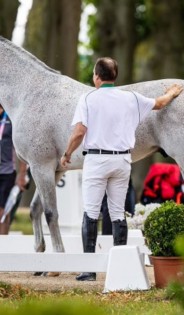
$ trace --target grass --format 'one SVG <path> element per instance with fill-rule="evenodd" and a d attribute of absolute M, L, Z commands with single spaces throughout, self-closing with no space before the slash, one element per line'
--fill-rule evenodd
<path fill-rule="evenodd" d="M 19 286 L 11 286 L 0 282 L 0 302 L 1 314 L 12 315 L 34 314 L 45 315 L 50 314 L 55 315 L 60 314 L 65 315 L 84 315 L 82 314 L 91 315 L 139 315 L 137 314 L 146 315 L 182 315 L 183 312 L 177 303 L 168 297 L 165 290 L 159 290 L 153 289 L 146 292 L 119 292 L 106 294 L 102 294 L 101 292 L 77 290 L 68 290 L 55 293 L 41 292 L 37 292 L 22 288 Z"/>
<path fill-rule="evenodd" d="M 20 231 L 24 234 L 26 235 L 30 235 L 33 234 L 32 224 L 31 221 L 30 217 L 29 208 L 19 208 L 15 215 L 14 219 L 10 227 L 10 231 Z"/>
<path fill-rule="evenodd" d="M 172 295 L 167 294 L 166 290 L 156 289 L 152 289 L 148 291 L 128 292 L 117 292 L 106 294 L 95 291 L 86 291 L 79 289 L 68 290 L 57 292 L 43 292 L 26 289 L 23 288 L 19 285 L 10 285 L 6 283 L 0 282 L 0 311 L 2 315 L 27 315 L 31 314 L 38 315 L 58 315 L 117 315 L 183 315 L 184 311 L 180 308 L 179 304 L 172 299 Z M 20 209 L 16 214 L 15 218 L 11 226 L 11 231 L 20 231 L 24 234 L 32 234 L 32 225 L 29 216 L 29 209 L 24 210 Z"/>

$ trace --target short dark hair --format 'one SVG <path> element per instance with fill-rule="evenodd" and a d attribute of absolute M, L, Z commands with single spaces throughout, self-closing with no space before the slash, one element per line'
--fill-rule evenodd
<path fill-rule="evenodd" d="M 97 59 L 94 70 L 95 71 L 95 75 L 98 75 L 102 81 L 115 81 L 118 75 L 118 65 L 117 61 L 109 57 L 104 57 Z"/>

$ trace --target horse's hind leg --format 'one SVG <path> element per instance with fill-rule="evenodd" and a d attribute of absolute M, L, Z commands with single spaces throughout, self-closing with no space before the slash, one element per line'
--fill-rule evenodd
<path fill-rule="evenodd" d="M 53 250 L 56 252 L 64 252 L 64 248 L 60 232 L 58 221 L 58 213 L 56 204 L 56 200 L 55 177 L 55 173 L 53 165 L 48 163 L 47 165 L 42 165 L 38 167 L 32 167 L 31 170 L 35 183 L 39 193 L 45 216 L 50 232 L 52 242 Z M 40 222 L 36 217 L 35 224 L 36 228 L 35 232 L 37 233 L 40 232 L 39 223 Z M 38 236 L 34 236 L 39 238 L 39 234 Z"/>
<path fill-rule="evenodd" d="M 38 252 L 44 252 L 45 250 L 45 243 L 43 235 L 41 219 L 41 216 L 43 212 L 43 209 L 40 198 L 38 194 L 38 190 L 36 189 L 35 193 L 31 202 L 30 209 L 30 215 L 32 222 L 33 230 L 35 238 L 35 251 Z"/>
<path fill-rule="evenodd" d="M 38 191 L 36 190 L 30 205 L 30 215 L 32 222 L 33 230 L 35 239 L 35 243 L 34 247 L 36 252 L 44 252 L 45 250 L 45 241 L 43 235 L 41 220 L 41 216 L 43 212 L 43 210 L 40 198 L 38 194 Z M 34 272 L 34 276 L 40 276 L 43 274 L 44 276 L 44 273 L 39 271 L 40 272 Z"/>

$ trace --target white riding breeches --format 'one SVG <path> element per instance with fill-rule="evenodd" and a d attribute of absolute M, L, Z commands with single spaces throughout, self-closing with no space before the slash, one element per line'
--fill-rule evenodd
<path fill-rule="evenodd" d="M 83 171 L 82 187 L 83 203 L 84 210 L 90 218 L 94 219 L 98 219 L 100 212 L 102 202 L 105 192 L 107 193 L 107 199 L 110 217 L 112 222 L 119 219 L 122 220 L 124 219 L 124 207 L 128 186 L 130 176 L 131 166 L 131 154 L 120 154 L 116 155 L 106 154 L 87 154 L 85 157 Z"/>

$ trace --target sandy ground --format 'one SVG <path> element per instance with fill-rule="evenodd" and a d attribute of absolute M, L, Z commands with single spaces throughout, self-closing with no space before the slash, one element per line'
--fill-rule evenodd
<path fill-rule="evenodd" d="M 98 291 L 102 292 L 104 288 L 105 273 L 97 273 L 97 281 L 83 281 L 85 282 L 76 281 L 75 278 L 77 274 L 75 273 L 62 273 L 57 277 L 46 277 L 42 276 L 36 277 L 32 273 L 18 272 L 0 272 L 0 282 L 5 282 L 9 284 L 20 285 L 25 288 L 32 289 L 36 291 L 45 291 L 52 292 L 68 290 L 81 289 L 87 291 Z M 150 282 L 153 287 L 154 283 L 154 280 L 153 267 L 150 266 L 145 268 Z"/>

